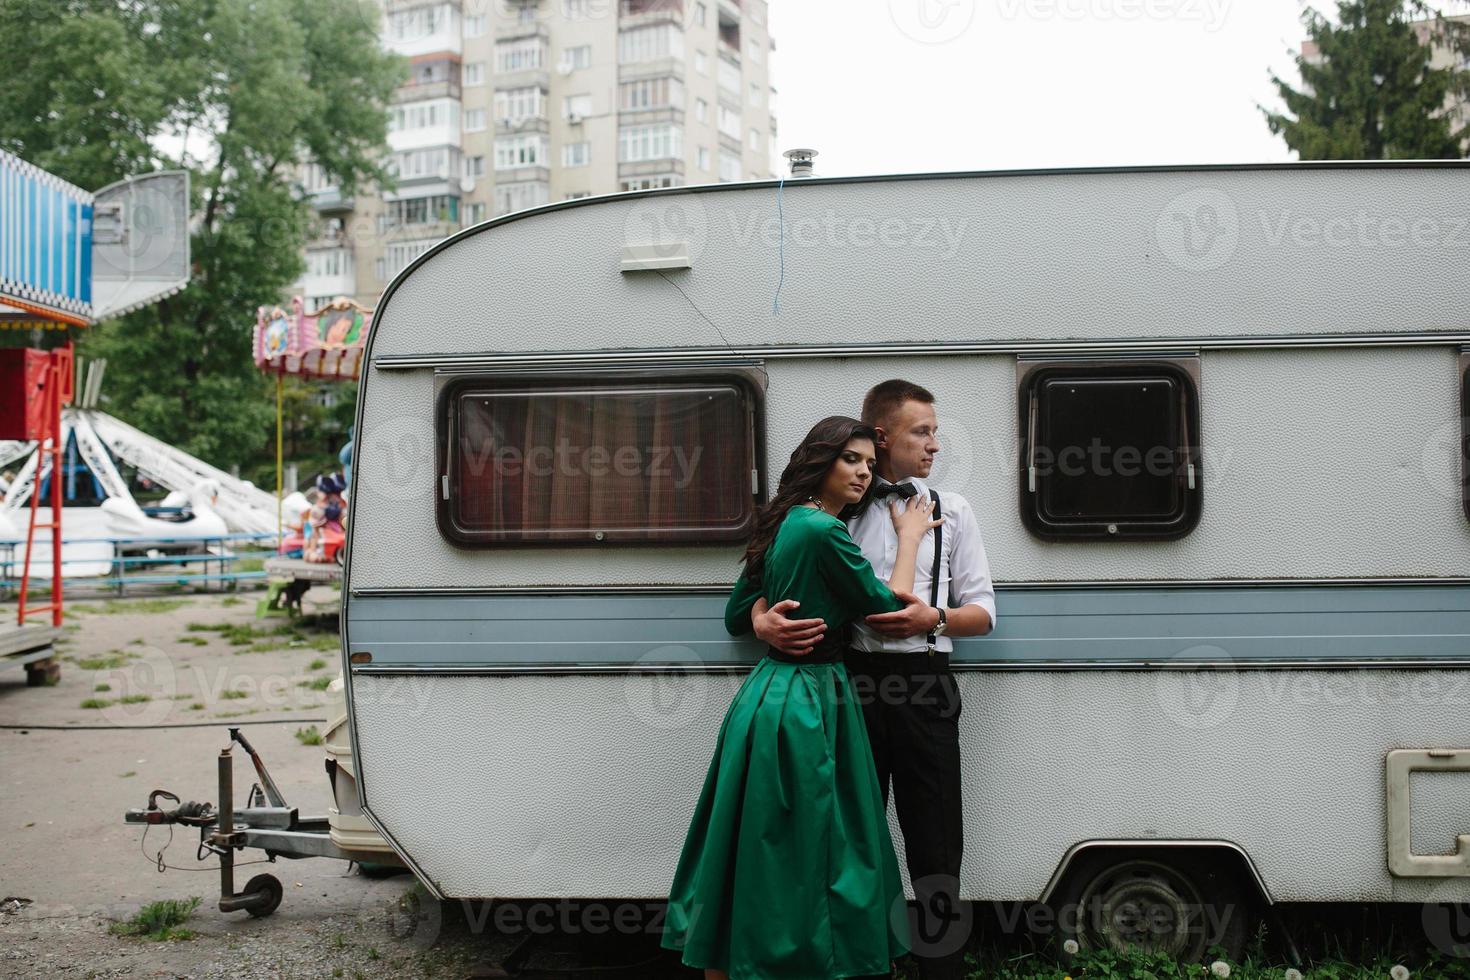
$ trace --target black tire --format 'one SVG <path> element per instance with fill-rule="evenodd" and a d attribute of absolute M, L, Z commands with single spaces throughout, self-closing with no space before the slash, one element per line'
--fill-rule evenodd
<path fill-rule="evenodd" d="M 1166 953 L 1183 962 L 1200 962 L 1213 946 L 1221 946 L 1227 959 L 1239 960 L 1254 926 L 1257 911 L 1235 874 L 1221 862 L 1187 852 L 1172 854 L 1103 851 L 1088 857 L 1072 870 L 1049 903 L 1057 917 L 1059 941 L 1075 940 L 1081 950 L 1111 948 L 1120 952 L 1131 946 Z"/>
<path fill-rule="evenodd" d="M 262 897 L 245 909 L 249 915 L 256 918 L 263 918 L 272 914 L 279 906 L 283 897 L 283 886 L 277 878 L 269 874 L 259 874 L 250 879 L 245 888 L 245 893 L 259 892 Z"/>

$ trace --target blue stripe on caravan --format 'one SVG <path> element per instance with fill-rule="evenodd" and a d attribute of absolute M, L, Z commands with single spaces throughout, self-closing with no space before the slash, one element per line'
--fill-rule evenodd
<path fill-rule="evenodd" d="M 1470 585 L 1355 585 L 1332 587 L 1148 588 L 999 590 L 999 626 L 989 637 L 958 639 L 953 661 L 962 664 L 1043 664 L 1051 661 L 1162 662 L 1173 660 L 1236 661 L 1470 659 Z M 643 664 L 736 665 L 753 663 L 764 651 L 754 640 L 732 640 L 723 629 L 724 594 L 647 594 L 418 596 L 353 596 L 347 603 L 350 650 L 372 652 L 373 666 L 609 666 Z"/>
<path fill-rule="evenodd" d="M 79 298 L 85 303 L 90 305 L 92 301 L 92 248 L 94 207 L 90 204 L 84 204 L 82 208 L 82 223 Z"/>

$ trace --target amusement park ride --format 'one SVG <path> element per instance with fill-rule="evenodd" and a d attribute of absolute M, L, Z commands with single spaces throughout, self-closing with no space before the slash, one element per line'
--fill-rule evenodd
<path fill-rule="evenodd" d="M 181 290 L 189 282 L 188 173 L 179 170 L 132 177 L 91 193 L 0 150 L 0 328 L 40 331 L 82 328 L 147 305 Z M 36 449 L 17 483 L 32 480 L 16 622 L 0 626 L 0 666 L 25 665 L 30 684 L 42 684 L 57 675 L 52 646 L 63 621 L 62 533 L 63 507 L 62 457 L 66 444 L 62 410 L 74 401 L 74 352 L 69 333 L 61 343 L 39 347 L 0 347 L 0 439 L 35 444 Z M 50 531 L 52 576 L 49 598 L 44 603 L 33 602 L 29 581 L 39 530 Z M 49 518 L 40 519 L 40 498 L 49 486 Z M 28 619 L 48 614 L 50 625 L 29 623 Z"/>

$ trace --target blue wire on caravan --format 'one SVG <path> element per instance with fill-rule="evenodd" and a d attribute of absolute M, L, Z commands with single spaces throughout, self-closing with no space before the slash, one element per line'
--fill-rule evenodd
<path fill-rule="evenodd" d="M 784 214 L 782 200 L 782 195 L 784 187 L 784 174 L 778 184 L 778 193 L 777 197 L 779 234 L 778 242 L 779 256 L 779 277 L 777 289 L 773 301 L 773 315 L 779 315 L 780 310 L 779 303 L 780 294 L 784 285 Z"/>

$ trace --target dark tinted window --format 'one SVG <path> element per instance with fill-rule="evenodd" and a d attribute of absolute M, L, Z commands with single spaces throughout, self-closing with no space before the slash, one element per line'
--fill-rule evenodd
<path fill-rule="evenodd" d="M 1197 394 L 1187 372 L 1164 363 L 1106 364 L 1041 364 L 1024 375 L 1021 394 L 1023 444 L 1021 516 L 1034 533 L 1047 538 L 1175 537 L 1188 532 L 1198 518 L 1201 475 L 1198 456 Z"/>
<path fill-rule="evenodd" d="M 543 543 L 730 540 L 744 537 L 754 514 L 754 416 L 752 396 L 740 382 L 691 381 L 682 383 L 617 383 L 538 385 L 461 382 L 446 394 L 448 499 L 439 502 L 445 533 L 464 543 Z"/>

